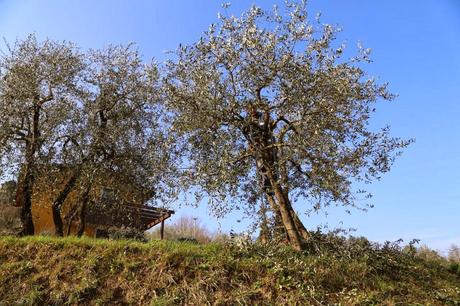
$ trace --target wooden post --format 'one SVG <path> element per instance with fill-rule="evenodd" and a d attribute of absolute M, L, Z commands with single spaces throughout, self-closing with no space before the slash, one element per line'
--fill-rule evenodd
<path fill-rule="evenodd" d="M 160 235 L 160 239 L 163 240 L 164 236 L 164 220 L 161 221 Z"/>

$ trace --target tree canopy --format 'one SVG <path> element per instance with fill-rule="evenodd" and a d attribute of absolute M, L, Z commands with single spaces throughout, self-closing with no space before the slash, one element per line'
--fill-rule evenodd
<path fill-rule="evenodd" d="M 13 46 L 8 46 L 8 51 L 0 57 L 0 152 L 3 162 L 20 168 L 16 198 L 16 205 L 22 207 L 21 214 L 24 234 L 34 234 L 31 210 L 31 200 L 36 173 L 45 148 L 50 147 L 57 140 L 76 105 L 76 97 L 78 93 L 79 81 L 84 64 L 81 56 L 73 45 L 69 43 L 60 43 L 49 40 L 41 43 L 37 41 L 34 35 L 30 35 L 26 40 L 16 42 Z"/>
<path fill-rule="evenodd" d="M 81 197 L 80 214 L 82 220 L 88 199 L 88 195 L 95 181 L 99 179 L 102 173 L 115 173 L 119 181 L 126 181 L 142 190 L 154 200 L 164 200 L 175 195 L 171 183 L 174 170 L 172 155 L 174 151 L 169 150 L 165 135 L 165 125 L 161 123 L 161 106 L 158 102 L 158 71 L 155 64 L 145 64 L 133 45 L 121 46 L 110 46 L 101 50 L 91 50 L 83 53 L 70 43 L 47 40 L 39 42 L 33 34 L 24 40 L 19 40 L 4 53 L 0 61 L 0 149 L 2 169 L 18 174 L 18 187 L 16 193 L 16 205 L 22 207 L 23 234 L 34 234 L 31 209 L 36 176 L 47 176 L 61 169 L 61 175 L 68 178 L 63 186 L 59 184 L 50 184 L 49 191 L 57 190 L 57 196 L 52 202 L 53 216 L 57 235 L 63 235 L 61 207 L 70 193 L 76 190 Z"/>
<path fill-rule="evenodd" d="M 388 127 L 374 132 L 368 125 L 377 101 L 394 99 L 386 84 L 380 84 L 366 74 L 362 64 L 369 61 L 369 50 L 360 49 L 356 57 L 344 58 L 345 45 L 335 43 L 337 28 L 308 17 L 306 3 L 287 3 L 282 12 L 276 7 L 270 12 L 254 6 L 240 17 L 219 15 L 219 22 L 212 25 L 195 44 L 180 46 L 173 59 L 168 62 L 164 79 L 165 99 L 173 118 L 173 135 L 183 143 L 188 162 L 184 174 L 188 186 L 200 195 L 210 197 L 214 212 L 219 215 L 232 208 L 227 204 L 246 205 L 259 190 L 269 203 L 273 212 L 280 215 L 290 241 L 294 247 L 301 248 L 301 237 L 306 238 L 307 234 L 291 203 L 300 199 L 317 208 L 328 204 L 356 205 L 356 192 L 364 192 L 354 188 L 354 182 L 370 182 L 389 170 L 397 154 L 411 142 L 390 136 Z"/>

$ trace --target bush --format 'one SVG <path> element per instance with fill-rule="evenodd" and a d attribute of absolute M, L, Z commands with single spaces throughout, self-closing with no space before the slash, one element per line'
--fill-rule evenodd
<path fill-rule="evenodd" d="M 451 262 L 448 269 L 449 271 L 455 274 L 458 274 L 460 277 L 460 264 L 456 262 Z"/>
<path fill-rule="evenodd" d="M 437 251 L 431 249 L 427 246 L 426 245 L 422 245 L 417 251 L 417 256 L 424 259 L 424 260 L 431 261 L 439 261 L 445 259 L 440 255 L 436 252 Z"/>
<path fill-rule="evenodd" d="M 4 206 L 0 206 L 0 235 L 16 235 L 20 232 L 21 228 L 20 209 L 21 208 L 7 205 L 2 205 Z"/>
<path fill-rule="evenodd" d="M 169 225 L 165 225 L 164 232 L 164 239 L 169 240 L 183 240 L 185 239 L 197 241 L 199 243 L 207 243 L 213 241 L 217 236 L 209 231 L 205 226 L 201 224 L 200 218 L 195 218 L 187 216 L 182 216 L 173 223 Z M 160 230 L 158 226 L 154 231 L 149 234 L 149 239 L 160 239 Z"/>
<path fill-rule="evenodd" d="M 110 239 L 117 240 L 124 239 L 128 239 L 135 240 L 143 242 L 146 242 L 147 240 L 145 236 L 144 231 L 142 231 L 138 229 L 126 227 L 118 228 L 120 227 L 112 227 L 107 230 L 109 240 Z"/>
<path fill-rule="evenodd" d="M 460 247 L 456 245 L 452 245 L 449 249 L 448 254 L 448 259 L 452 262 L 456 263 L 460 263 Z"/>
<path fill-rule="evenodd" d="M 176 240 L 180 242 L 185 242 L 197 244 L 200 243 L 194 238 L 185 237 L 181 237 Z"/>

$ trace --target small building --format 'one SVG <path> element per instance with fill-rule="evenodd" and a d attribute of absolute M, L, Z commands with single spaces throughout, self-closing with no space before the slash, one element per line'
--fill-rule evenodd
<path fill-rule="evenodd" d="M 64 227 L 64 235 L 76 235 L 83 225 L 83 234 L 90 237 L 105 237 L 109 231 L 119 228 L 128 228 L 145 231 L 161 223 L 161 232 L 163 232 L 164 221 L 173 215 L 174 211 L 162 208 L 146 205 L 153 195 L 153 192 L 147 192 L 131 181 L 124 181 L 114 173 L 106 173 L 96 179 L 89 192 L 87 204 L 83 208 L 82 201 L 82 195 L 83 186 L 77 184 L 72 192 L 67 197 L 62 206 L 61 215 Z M 70 177 L 61 169 L 56 169 L 47 175 L 37 177 L 35 184 L 32 199 L 32 212 L 35 234 L 55 234 L 55 227 L 53 219 L 52 205 Z M 14 206 L 15 184 L 13 189 L 8 184 L 7 188 L 0 188 L 0 204 L 4 204 Z"/>

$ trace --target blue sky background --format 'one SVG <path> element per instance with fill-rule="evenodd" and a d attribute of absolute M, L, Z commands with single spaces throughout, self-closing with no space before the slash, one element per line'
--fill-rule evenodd
<path fill-rule="evenodd" d="M 339 24 L 343 29 L 338 41 L 346 41 L 350 49 L 355 47 L 357 41 L 373 49 L 372 58 L 375 62 L 365 68 L 370 74 L 390 83 L 391 90 L 400 96 L 393 102 L 380 104 L 371 124 L 376 127 L 390 124 L 394 136 L 417 139 L 395 164 L 393 170 L 372 186 L 374 208 L 367 212 L 353 211 L 350 216 L 340 208 L 330 208 L 326 217 L 323 213 L 304 219 L 309 228 L 327 224 L 332 228 L 337 226 L 357 228 L 356 233 L 377 241 L 418 238 L 431 247 L 445 251 L 451 243 L 460 244 L 460 85 L 460 0 L 397 0 L 375 1 L 353 0 L 310 0 L 309 5 L 311 14 L 322 11 L 322 22 Z M 34 32 L 41 38 L 74 41 L 81 49 L 103 47 L 109 44 L 136 42 L 146 60 L 153 58 L 160 61 L 166 58 L 164 51 L 174 49 L 180 44 L 195 42 L 216 18 L 217 12 L 221 10 L 221 1 L 201 0 L 188 1 L 172 0 L 140 1 L 88 0 L 70 1 L 52 0 L 0 0 L 0 35 L 10 42 Z M 199 209 L 185 208 L 177 209 L 177 216 L 186 215 L 198 216 L 210 229 L 243 230 L 245 222 L 235 222 L 242 217 L 236 213 L 219 222 L 208 216 L 206 206 Z M 268 0 L 232 0 L 231 13 L 239 15 L 253 4 L 268 8 L 282 1 Z"/>

